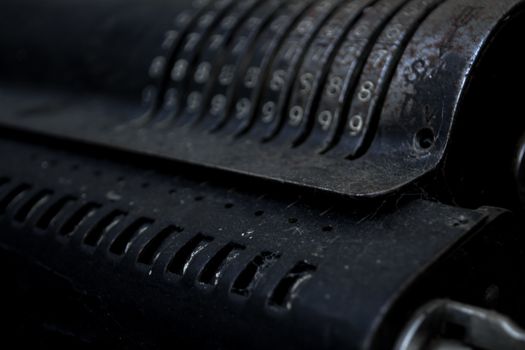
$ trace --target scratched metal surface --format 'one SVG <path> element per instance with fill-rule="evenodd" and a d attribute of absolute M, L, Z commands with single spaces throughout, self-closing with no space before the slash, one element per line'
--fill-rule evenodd
<path fill-rule="evenodd" d="M 34 5 L 34 1 L 24 0 L 25 7 L 3 1 L 2 22 L 0 49 L 8 54 L 0 57 L 0 83 L 1 125 L 77 142 L 89 143 L 170 160 L 179 161 L 355 197 L 374 197 L 392 192 L 439 168 L 446 154 L 462 100 L 475 65 L 508 19 L 519 16 L 522 0 L 307 1 L 249 1 L 149 2 L 146 11 L 140 1 L 126 4 L 126 11 L 115 11 L 120 2 L 95 2 L 81 11 L 83 20 L 67 17 L 68 36 L 64 36 L 60 17 L 45 15 L 60 10 L 60 2 L 50 2 L 24 14 L 28 18 L 14 35 L 6 28 L 21 15 L 19 10 Z M 101 23 L 94 32 L 89 23 Z"/>

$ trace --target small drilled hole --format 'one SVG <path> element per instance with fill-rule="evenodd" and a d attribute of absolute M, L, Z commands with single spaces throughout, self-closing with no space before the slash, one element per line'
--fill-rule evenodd
<path fill-rule="evenodd" d="M 262 216 L 264 213 L 264 211 L 260 210 L 257 211 L 253 214 L 258 217 Z"/>
<path fill-rule="evenodd" d="M 296 218 L 289 218 L 288 221 L 290 224 L 294 224 L 298 222 L 298 219 Z"/>
<path fill-rule="evenodd" d="M 429 128 L 425 128 L 420 130 L 416 133 L 415 140 L 416 147 L 422 150 L 427 150 L 431 148 L 434 144 L 435 142 L 435 135 L 433 130 Z"/>
<path fill-rule="evenodd" d="M 234 204 L 232 203 L 227 203 L 223 206 L 227 209 L 230 209 L 234 207 Z"/>
<path fill-rule="evenodd" d="M 333 227 L 331 226 L 326 226 L 322 228 L 322 231 L 325 232 L 329 232 L 333 231 Z"/>
<path fill-rule="evenodd" d="M 194 198 L 195 201 L 200 201 L 204 200 L 204 196 L 197 196 L 195 197 Z"/>
<path fill-rule="evenodd" d="M 173 195 L 177 192 L 176 191 L 175 189 L 171 189 L 170 191 L 169 189 L 169 194 L 172 195 Z"/>

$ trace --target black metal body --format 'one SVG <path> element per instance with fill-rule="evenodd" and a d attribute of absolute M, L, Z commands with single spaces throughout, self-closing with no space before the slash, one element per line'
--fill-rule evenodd
<path fill-rule="evenodd" d="M 519 247 L 512 235 L 512 220 L 503 218 L 498 210 L 469 211 L 420 200 L 383 203 L 358 211 L 359 204 L 345 201 L 337 204 L 322 198 L 305 198 L 256 190 L 247 183 L 231 189 L 205 175 L 190 181 L 185 171 L 162 170 L 159 174 L 148 169 L 159 168 L 143 163 L 144 168 L 128 165 L 118 161 L 63 151 L 39 144 L 33 145 L 4 139 L 1 145 L 2 169 L 2 247 L 37 265 L 36 273 L 21 272 L 20 264 L 5 265 L 6 273 L 16 271 L 16 280 L 7 284 L 24 295 L 5 299 L 7 308 L 17 299 L 13 317 L 20 313 L 30 331 L 32 317 L 45 319 L 44 330 L 54 335 L 75 334 L 86 343 L 169 348 L 176 344 L 189 347 L 228 348 L 389 348 L 408 317 L 423 301 L 436 297 L 452 297 L 486 306 L 484 295 L 488 287 L 496 285 L 509 294 L 499 307 L 515 316 L 523 313 L 519 296 L 524 283 L 498 271 L 503 266 L 519 267 L 514 250 Z M 171 227 L 163 241 L 155 237 Z M 113 224 L 114 213 L 120 213 L 121 221 Z M 152 242 L 153 246 L 144 258 L 145 247 Z M 501 248 L 494 247 L 493 241 L 505 242 Z M 118 248 L 113 245 L 119 236 L 123 240 Z M 44 191 L 48 191 L 44 201 L 38 201 Z M 493 265 L 497 270 L 481 268 Z M 24 340 L 24 329 L 18 334 Z"/>
<path fill-rule="evenodd" d="M 525 74 L 515 40 L 523 34 L 522 1 L 514 0 L 209 1 L 65 1 L 4 0 L 0 5 L 0 270 L 6 281 L 0 300 L 10 323 L 4 336 L 26 345 L 135 348 L 284 349 L 391 349 L 411 315 L 430 299 L 445 298 L 498 310 L 524 325 L 525 266 L 518 191 L 522 154 L 514 149 L 525 123 L 509 116 L 519 110 L 519 81 Z M 492 122 L 495 113 L 502 113 L 502 122 Z"/>
<path fill-rule="evenodd" d="M 445 156 L 451 132 L 473 68 L 505 24 L 508 13 L 517 17 L 519 1 L 465 1 L 461 0 L 397 2 L 389 0 L 354 5 L 342 21 L 329 21 L 345 2 L 335 2 L 331 7 L 316 9 L 316 1 L 305 7 L 285 2 L 277 10 L 272 3 L 264 3 L 247 14 L 225 32 L 221 21 L 236 17 L 238 4 L 228 2 L 187 4 L 183 1 L 125 2 L 98 2 L 90 5 L 55 2 L 39 4 L 27 0 L 3 3 L 2 50 L 11 54 L 2 56 L 0 63 L 3 85 L 0 103 L 3 107 L 2 124 L 65 138 L 103 145 L 168 159 L 178 160 L 357 197 L 369 197 L 390 193 L 436 169 Z M 257 39 L 276 26 L 299 30 L 298 35 L 281 36 L 262 53 L 270 56 L 257 66 L 249 66 L 249 59 L 261 42 Z M 264 123 L 266 103 L 272 103 L 275 115 L 284 118 L 271 128 Z M 254 87 L 244 100 L 239 93 L 250 78 L 250 69 L 258 68 L 258 78 L 247 85 Z M 227 87 L 219 88 L 225 67 L 234 67 Z M 332 53 L 321 64 L 315 54 L 332 44 Z M 242 20 L 261 24 L 249 36 L 242 27 Z M 312 101 L 294 106 L 294 96 L 307 93 Z M 240 134 L 234 128 L 250 117 L 249 128 Z M 228 122 L 213 114 L 215 104 L 225 107 L 216 113 L 226 113 Z M 215 56 L 222 59 L 206 61 L 206 48 L 211 46 Z M 246 115 L 235 116 L 241 102 L 248 103 Z M 305 118 L 293 120 L 293 112 L 301 109 Z M 204 107 L 194 112 L 186 106 L 193 103 Z M 334 79 L 338 81 L 337 96 L 330 89 Z M 191 83 L 200 73 L 206 84 Z M 319 124 L 328 113 L 332 115 L 328 124 Z M 296 48 L 314 46 L 309 54 Z M 10 29 L 16 23 L 25 23 L 14 32 Z M 215 37 L 223 38 L 219 45 L 210 40 Z M 351 123 L 362 127 L 347 131 Z M 229 51 L 241 57 L 228 59 Z M 125 6 L 125 11 L 114 11 L 120 5 Z M 351 118 L 361 114 L 361 122 Z M 340 35 L 325 34 L 340 30 Z"/>

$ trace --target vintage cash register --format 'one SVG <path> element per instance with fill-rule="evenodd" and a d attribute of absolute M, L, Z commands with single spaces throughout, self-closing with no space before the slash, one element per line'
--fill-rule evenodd
<path fill-rule="evenodd" d="M 43 348 L 186 349 L 378 349 L 412 350 L 479 349 L 486 350 L 525 349 L 525 86 L 525 2 L 517 0 L 4 0 L 0 1 L 0 299 L 3 343 Z"/>

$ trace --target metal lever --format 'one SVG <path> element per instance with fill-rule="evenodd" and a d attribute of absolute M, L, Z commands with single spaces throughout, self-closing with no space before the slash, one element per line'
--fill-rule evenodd
<path fill-rule="evenodd" d="M 525 332 L 507 317 L 496 312 L 446 300 L 437 300 L 426 305 L 417 312 L 403 332 L 396 346 L 395 350 L 489 350 L 525 350 Z"/>

